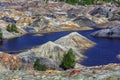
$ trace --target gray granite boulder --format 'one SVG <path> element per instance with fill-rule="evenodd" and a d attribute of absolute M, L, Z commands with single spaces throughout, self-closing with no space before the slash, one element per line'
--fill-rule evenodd
<path fill-rule="evenodd" d="M 118 26 L 116 27 L 110 28 L 99 30 L 95 32 L 94 31 L 91 35 L 95 37 L 99 37 L 110 38 L 120 38 L 120 26 Z"/>

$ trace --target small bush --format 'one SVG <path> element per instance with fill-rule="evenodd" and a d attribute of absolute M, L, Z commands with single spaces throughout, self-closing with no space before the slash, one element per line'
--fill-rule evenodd
<path fill-rule="evenodd" d="M 60 66 L 61 67 L 65 70 L 67 69 L 74 68 L 75 64 L 76 64 L 75 59 L 75 54 L 74 54 L 72 49 L 69 49 L 68 53 L 64 55 L 62 62 Z"/>
<path fill-rule="evenodd" d="M 3 36 L 3 34 L 1 30 L 0 31 L 0 40 L 2 40 Z"/>
<path fill-rule="evenodd" d="M 18 32 L 17 28 L 15 24 L 9 24 L 7 27 L 7 31 L 12 32 L 18 33 Z"/>
<path fill-rule="evenodd" d="M 34 61 L 34 67 L 33 65 L 34 69 L 34 70 L 45 71 L 46 71 L 47 68 L 46 67 L 44 64 L 40 64 L 39 59 L 36 59 L 35 63 Z"/>

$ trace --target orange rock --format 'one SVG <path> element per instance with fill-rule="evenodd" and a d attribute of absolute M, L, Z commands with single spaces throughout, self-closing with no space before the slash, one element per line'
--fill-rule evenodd
<path fill-rule="evenodd" d="M 60 71 L 56 70 L 48 70 L 44 73 L 49 74 L 53 74 L 60 73 Z"/>
<path fill-rule="evenodd" d="M 21 63 L 22 63 L 20 58 L 17 56 L 4 53 L 1 53 L 0 56 L 1 59 L 0 62 L 2 65 L 9 69 L 16 70 L 14 69 L 19 69 L 21 67 Z"/>

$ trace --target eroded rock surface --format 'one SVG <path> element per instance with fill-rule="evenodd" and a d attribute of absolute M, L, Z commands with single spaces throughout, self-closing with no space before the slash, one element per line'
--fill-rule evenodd
<path fill-rule="evenodd" d="M 106 29 L 99 30 L 95 32 L 94 31 L 91 35 L 95 37 L 99 37 L 110 38 L 120 38 L 120 26 L 115 26 L 117 27 L 114 27 Z"/>
<path fill-rule="evenodd" d="M 55 61 L 59 63 L 57 64 L 58 66 L 61 62 L 63 58 L 64 54 L 66 54 L 69 49 L 72 48 L 76 56 L 76 60 L 77 62 L 82 61 L 85 57 L 84 55 L 83 57 L 83 52 L 89 48 L 94 46 L 95 44 L 95 43 L 89 40 L 78 33 L 76 32 L 74 32 L 70 34 L 59 39 L 54 42 L 50 41 L 40 46 L 36 47 L 24 52 L 19 53 L 18 56 L 20 56 L 23 61 L 24 62 L 33 63 L 35 59 L 36 58 L 41 59 L 42 57 L 44 58 L 49 62 L 50 62 L 50 59 L 54 60 L 53 61 L 52 63 L 51 61 L 51 65 L 53 63 L 55 65 L 56 65 Z M 45 58 L 47 58 L 49 59 L 47 59 Z"/>

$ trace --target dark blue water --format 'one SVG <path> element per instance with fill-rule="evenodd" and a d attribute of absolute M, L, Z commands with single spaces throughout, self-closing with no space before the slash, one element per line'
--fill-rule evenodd
<path fill-rule="evenodd" d="M 86 66 L 91 66 L 102 65 L 110 63 L 120 63 L 120 60 L 115 57 L 119 54 L 120 54 L 120 40 L 116 39 L 109 39 L 95 38 L 91 36 L 90 37 L 90 33 L 94 32 L 96 30 L 90 30 L 86 31 L 77 31 L 77 32 L 91 40 L 95 42 L 96 44 L 95 46 L 89 49 L 85 52 L 85 56 L 89 57 L 82 62 L 80 63 Z M 35 46 L 36 46 L 46 43 L 48 41 L 54 41 L 58 39 L 63 36 L 67 35 L 67 34 L 71 33 L 71 31 L 69 32 L 61 32 L 55 33 L 45 34 L 42 36 L 36 36 L 33 34 L 29 34 L 22 36 L 22 37 L 9 40 L 7 40 L 3 41 L 3 42 L 0 47 L 0 51 L 4 51 L 13 52 L 21 50 L 29 49 Z"/>

